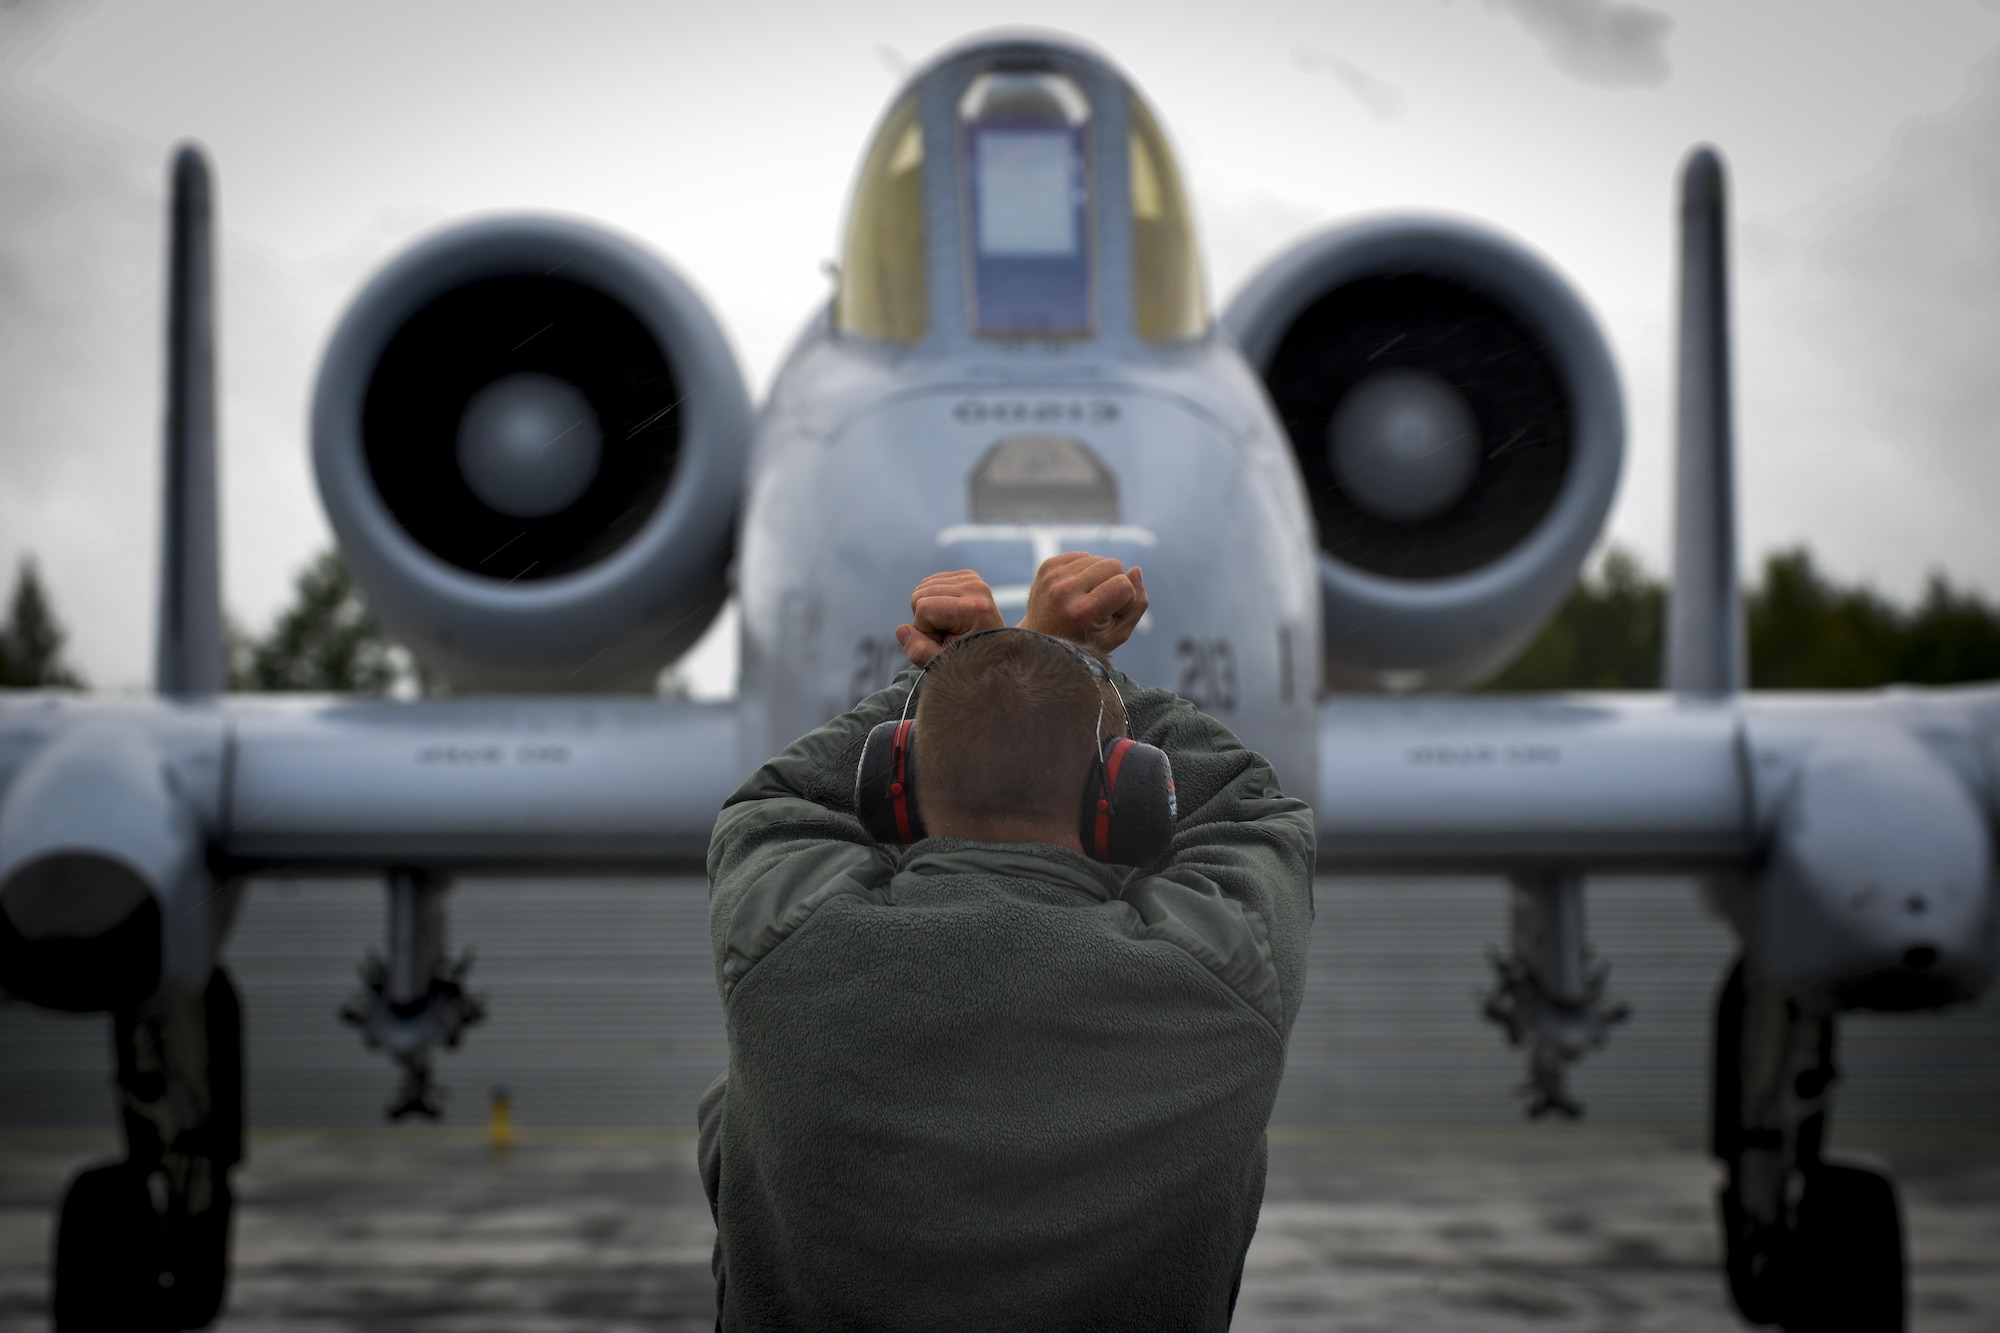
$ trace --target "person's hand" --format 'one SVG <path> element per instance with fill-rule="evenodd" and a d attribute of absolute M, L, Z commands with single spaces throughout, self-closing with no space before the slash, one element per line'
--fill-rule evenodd
<path fill-rule="evenodd" d="M 1140 567 L 1124 568 L 1115 558 L 1094 556 L 1086 552 L 1069 552 L 1045 559 L 1034 577 L 1021 627 L 1073 641 L 1107 655 L 1129 638 L 1149 605 Z"/>
<path fill-rule="evenodd" d="M 975 632 L 1006 627 L 986 581 L 970 569 L 933 574 L 922 581 L 911 595 L 912 621 L 895 629 L 895 637 L 913 665 L 925 666 L 950 642 Z"/>

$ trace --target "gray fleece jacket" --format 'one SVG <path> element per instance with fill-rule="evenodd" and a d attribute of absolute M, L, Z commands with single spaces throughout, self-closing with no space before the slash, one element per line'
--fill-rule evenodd
<path fill-rule="evenodd" d="M 1117 675 L 1134 737 L 1165 749 L 1174 767 L 1181 817 L 1164 861 L 1126 875 L 1060 847 L 930 838 L 902 851 L 874 844 L 852 815 L 852 781 L 868 728 L 902 711 L 913 670 L 762 767 L 725 805 L 710 844 L 711 934 L 729 1041 L 728 1071 L 701 1100 L 700 1167 L 717 1224 L 719 1327 L 733 1330 L 1226 1329 L 1264 1190 L 1267 1125 L 1303 983 L 1310 925 L 1314 822 L 1307 806 L 1280 793 L 1270 765 L 1185 701 Z"/>

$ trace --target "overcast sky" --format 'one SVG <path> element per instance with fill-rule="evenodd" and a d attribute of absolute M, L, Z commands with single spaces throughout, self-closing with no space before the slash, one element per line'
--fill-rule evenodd
<path fill-rule="evenodd" d="M 1288 242 L 1357 214 L 1419 210 L 1479 219 L 1531 244 L 1567 274 L 1603 323 L 1625 382 L 1631 447 L 1609 534 L 1661 570 L 1668 555 L 1673 173 L 1690 144 L 1710 139 L 1729 157 L 1736 201 L 1739 446 L 1746 571 L 1773 547 L 1806 542 L 1834 572 L 1909 598 L 1930 571 L 2000 594 L 2000 0 L 1831 3 L 1827 0 L 1362 0 L 1209 4 L 963 3 L 309 3 L 0 0 L 0 578 L 30 551 L 41 560 L 85 674 L 103 687 L 140 687 L 149 673 L 157 530 L 161 212 L 166 153 L 183 136 L 205 143 L 218 170 L 222 226 L 226 603 L 239 621 L 261 629 L 286 599 L 296 570 L 331 539 L 311 484 L 303 425 L 320 347 L 357 285 L 415 238 L 468 215 L 527 208 L 596 218 L 662 252 L 708 296 L 760 394 L 792 333 L 821 298 L 857 155 L 903 70 L 963 36 L 1002 24 L 1038 24 L 1084 37 L 1121 63 L 1151 97 L 1185 158 L 1218 305 Z M 718 680 L 729 654 L 711 650 L 697 673 Z"/>

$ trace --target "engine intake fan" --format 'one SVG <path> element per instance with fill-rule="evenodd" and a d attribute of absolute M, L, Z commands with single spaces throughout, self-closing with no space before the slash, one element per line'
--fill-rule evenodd
<path fill-rule="evenodd" d="M 1336 230 L 1308 240 L 1273 263 L 1232 303 L 1223 324 L 1259 373 L 1290 439 L 1314 511 L 1320 542 L 1328 688 L 1442 688 L 1473 683 L 1501 667 L 1539 628 L 1567 593 L 1608 512 L 1623 457 L 1623 410 L 1615 371 L 1597 326 L 1560 277 L 1527 251 L 1492 234 L 1451 222 L 1395 220 Z"/>
<path fill-rule="evenodd" d="M 698 636 L 721 604 L 749 422 L 749 402 L 726 340 L 698 296 L 664 265 L 628 242 L 582 224 L 552 219 L 499 219 L 459 228 L 417 246 L 369 283 L 340 323 L 321 368 L 312 418 L 318 486 L 348 563 L 382 623 L 461 690 L 639 689 Z"/>

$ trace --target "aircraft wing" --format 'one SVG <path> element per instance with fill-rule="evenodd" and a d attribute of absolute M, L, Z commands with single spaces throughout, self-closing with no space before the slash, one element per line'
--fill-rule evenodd
<path fill-rule="evenodd" d="M 1321 707 L 1317 804 L 1322 867 L 1358 870 L 1478 870 L 1486 873 L 1511 866 L 1667 867 L 1743 862 L 1755 842 L 1739 718 L 1728 707 L 1684 706 L 1658 694 L 1554 697 L 1335 700 Z"/>
<path fill-rule="evenodd" d="M 1805 793 L 1838 803 L 1844 818 L 1876 825 L 1912 791 L 2000 819 L 1993 775 L 2000 760 L 2000 690 L 1989 688 L 1804 695 L 1763 694 L 1697 701 L 1656 694 L 1334 700 L 1321 705 L 1317 804 L 1322 868 L 1373 871 L 1620 870 L 1743 867 L 1766 855 Z M 1865 771 L 1882 795 L 1875 802 L 1852 775 Z"/>
<path fill-rule="evenodd" d="M 1749 866 L 1768 849 L 1787 805 L 1808 775 L 1831 774 L 1858 753 L 1892 785 L 1919 786 L 1913 765 L 1960 789 L 1993 819 L 2000 811 L 1988 770 L 2000 763 L 2000 689 L 1759 696 L 1692 702 L 1659 693 L 1332 700 L 1321 705 L 1317 793 L 1320 868 L 1336 872 L 1503 872 L 1516 869 L 1689 870 Z M 407 703 L 237 698 L 226 704 L 214 834 L 227 859 L 245 867 L 377 870 L 399 863 L 458 870 L 646 871 L 701 862 L 716 814 L 744 768 L 737 705 L 630 699 L 486 699 Z"/>
<path fill-rule="evenodd" d="M 717 811 L 741 778 L 735 705 L 633 699 L 451 700 L 404 703 L 331 700 L 251 701 L 230 700 L 224 805 L 217 822 L 218 843 L 230 861 L 257 867 L 379 868 L 399 864 L 507 871 L 542 869 L 642 871 L 703 861 Z"/>

